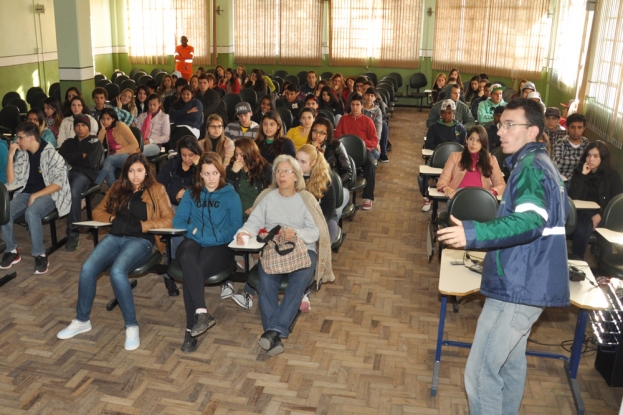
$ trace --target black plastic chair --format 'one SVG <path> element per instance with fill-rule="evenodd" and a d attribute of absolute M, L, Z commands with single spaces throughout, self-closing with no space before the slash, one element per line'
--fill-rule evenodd
<path fill-rule="evenodd" d="M 105 87 L 107 85 L 112 83 L 111 81 L 107 79 L 105 79 L 98 81 L 96 84 L 97 87 Z"/>
<path fill-rule="evenodd" d="M 491 153 L 497 160 L 500 168 L 504 176 L 505 181 L 507 181 L 509 176 L 510 176 L 510 170 L 504 166 L 504 161 L 512 154 L 507 154 L 503 153 L 503 151 L 501 147 L 496 147 Z"/>
<path fill-rule="evenodd" d="M 119 87 L 120 91 L 122 91 L 126 89 L 130 89 L 134 92 L 136 92 L 136 90 L 137 86 L 135 81 L 131 79 L 129 79 L 124 81 L 123 81 Z"/>
<path fill-rule="evenodd" d="M 278 90 L 281 91 L 284 83 L 284 79 L 280 77 L 274 76 L 272 79 L 272 80 L 276 87 L 277 86 L 278 86 Z"/>
<path fill-rule="evenodd" d="M 60 93 L 60 83 L 58 82 L 56 82 L 51 84 L 48 91 L 48 95 L 51 97 L 53 97 L 58 90 Z"/>
<path fill-rule="evenodd" d="M 145 73 L 145 71 L 143 69 L 139 68 L 135 68 L 131 69 L 129 76 L 132 78 L 139 72 L 141 72 Z"/>
<path fill-rule="evenodd" d="M 21 117 L 19 108 L 13 105 L 5 105 L 0 112 L 0 134 L 12 137 L 16 134 L 15 128 L 21 123 Z"/>
<path fill-rule="evenodd" d="M 30 98 L 29 104 L 31 109 L 35 108 L 38 102 L 42 101 L 48 98 L 48 96 L 43 92 L 38 92 L 31 95 Z"/>
<path fill-rule="evenodd" d="M 503 100 L 508 103 L 511 100 L 512 96 L 518 91 L 516 91 L 512 88 L 505 88 L 503 92 Z"/>
<path fill-rule="evenodd" d="M 408 86 L 407 84 L 407 96 L 415 99 L 420 101 L 420 105 L 418 107 L 421 112 L 423 107 L 422 102 L 423 100 L 428 98 L 428 94 L 424 92 L 420 92 L 420 89 L 426 87 L 428 82 L 426 76 L 422 73 L 416 73 L 411 76 L 410 81 Z M 409 88 L 415 90 L 415 92 L 409 92 Z"/>
<path fill-rule="evenodd" d="M 331 122 L 335 129 L 336 125 L 335 116 L 332 111 L 325 109 L 320 109 L 318 110 L 319 112 L 318 117 L 324 117 L 328 119 Z"/>
<path fill-rule="evenodd" d="M 352 201 L 356 208 L 360 207 L 356 203 L 356 192 L 365 188 L 366 183 L 365 179 L 361 176 L 363 172 L 363 167 L 367 161 L 367 154 L 365 144 L 360 137 L 353 135 L 344 135 L 339 140 L 343 145 L 348 155 L 354 161 L 354 169 L 351 165 L 352 170 L 353 180 L 351 180 L 351 187 L 348 188 L 353 194 Z"/>
<path fill-rule="evenodd" d="M 573 202 L 571 198 L 567 196 L 569 205 L 569 210 L 567 218 L 565 225 L 565 233 L 568 239 L 573 235 L 577 226 L 577 211 Z"/>
<path fill-rule="evenodd" d="M 133 74 L 135 75 L 130 75 L 130 79 L 133 79 L 138 85 L 138 80 L 142 77 L 147 75 L 148 74 L 144 71 L 138 71 Z"/>
<path fill-rule="evenodd" d="M 242 102 L 248 102 L 251 106 L 251 108 L 255 108 L 257 106 L 258 100 L 257 94 L 256 91 L 251 88 L 244 88 L 246 89 L 242 89 L 238 95 L 240 98 Z"/>
<path fill-rule="evenodd" d="M 8 101 L 6 105 L 9 106 L 14 106 L 18 108 L 21 114 L 26 114 L 28 111 L 28 107 L 26 102 L 22 99 L 18 97 L 19 98 L 13 98 Z"/>
<path fill-rule="evenodd" d="M 158 73 L 154 76 L 154 78 L 158 84 L 159 85 L 161 85 L 162 81 L 162 80 L 167 74 L 167 73 L 163 71 Z"/>
<path fill-rule="evenodd" d="M 21 95 L 18 93 L 13 91 L 9 91 L 11 92 L 7 92 L 3 97 L 2 102 L 2 107 L 5 107 L 11 99 L 17 98 L 21 99 Z"/>
<path fill-rule="evenodd" d="M 242 102 L 242 100 L 239 94 L 226 94 L 222 99 L 226 106 L 228 118 L 229 122 L 233 122 L 237 121 L 235 113 L 235 108 L 236 104 Z"/>
<path fill-rule="evenodd" d="M 401 74 L 396 72 L 391 72 L 393 73 L 389 73 L 387 76 L 397 80 L 398 84 L 398 88 L 402 87 L 403 83 L 403 79 Z"/>
<path fill-rule="evenodd" d="M 108 100 L 109 102 L 113 102 L 120 93 L 120 89 L 119 85 L 115 83 L 111 83 L 104 86 L 108 94 Z M 122 81 L 118 83 L 120 84 L 124 81 Z M 121 78 L 120 76 L 118 79 Z"/>
<path fill-rule="evenodd" d="M 293 116 L 290 110 L 286 108 L 282 107 L 278 107 L 277 110 L 283 122 L 284 126 L 284 135 L 291 128 L 294 120 Z"/>
<path fill-rule="evenodd" d="M 155 78 L 155 77 L 158 73 L 163 72 L 163 70 L 159 68 L 154 68 L 150 73 L 151 76 Z"/>
<path fill-rule="evenodd" d="M 30 88 L 29 88 L 26 94 L 26 102 L 30 104 L 31 105 L 37 101 L 31 102 L 36 94 L 41 93 L 45 94 L 45 91 L 40 87 L 32 87 Z"/>
<path fill-rule="evenodd" d="M 237 269 L 237 265 L 235 261 L 234 261 L 226 267 L 215 274 L 206 279 L 203 283 L 207 286 L 212 285 L 219 285 L 226 281 L 233 272 Z M 167 267 L 167 273 L 170 277 L 179 282 L 183 282 L 183 275 L 181 267 L 177 260 L 173 260 L 171 264 Z"/>
<path fill-rule="evenodd" d="M 284 77 L 284 81 L 288 81 L 294 84 L 295 85 L 299 86 L 299 78 L 296 76 L 292 75 L 288 75 Z"/>
<path fill-rule="evenodd" d="M 376 86 L 378 82 L 378 78 L 375 72 L 367 72 L 362 75 L 364 76 L 371 80 L 374 84 Z"/>
<path fill-rule="evenodd" d="M 100 73 L 94 75 L 94 82 L 97 84 L 99 81 L 107 79 L 106 76 Z"/>
<path fill-rule="evenodd" d="M 288 76 L 288 72 L 284 70 L 278 70 L 280 71 L 276 71 L 274 75 L 275 77 L 279 77 L 283 79 L 285 79 L 286 76 Z"/>
<path fill-rule="evenodd" d="M 126 74 L 122 71 L 118 70 L 112 74 L 110 79 L 111 81 L 111 82 L 115 83 L 116 79 L 120 76 L 121 76 Z"/>
<path fill-rule="evenodd" d="M 4 184 L 0 183 L 0 226 L 7 224 L 10 219 L 10 197 L 7 189 Z M 16 277 L 18 274 L 14 271 L 0 278 L 0 287 L 4 285 Z M 0 251 L 4 252 L 6 248 L 6 243 L 0 240 Z"/>
<path fill-rule="evenodd" d="M 136 82 L 138 87 L 139 86 L 146 85 L 147 82 L 153 79 L 150 75 L 144 74 L 145 75 L 141 75 Z"/>
<path fill-rule="evenodd" d="M 398 82 L 395 78 L 391 77 L 388 76 L 383 78 L 380 83 L 390 83 L 394 91 L 397 91 L 398 87 Z"/>
<path fill-rule="evenodd" d="M 343 185 L 340 177 L 335 171 L 331 170 L 330 171 L 331 180 L 332 184 L 332 188 L 335 194 L 336 207 L 342 206 L 344 195 Z M 338 220 L 338 233 L 335 239 L 332 243 L 331 247 L 334 253 L 338 253 L 341 246 L 345 238 L 346 234 L 342 229 L 342 219 L 341 216 Z"/>
<path fill-rule="evenodd" d="M 459 143 L 455 142 L 447 142 L 438 145 L 435 149 L 431 158 L 431 167 L 440 168 L 444 167 L 448 159 L 453 152 L 459 152 L 463 151 L 464 146 Z"/>
<path fill-rule="evenodd" d="M 118 75 L 112 82 L 117 85 L 119 85 L 124 81 L 128 79 L 132 79 L 128 76 L 123 74 L 122 75 Z"/>
<path fill-rule="evenodd" d="M 601 223 L 599 227 L 606 228 L 618 232 L 623 232 L 623 194 L 619 194 L 610 200 L 604 211 Z M 603 254 L 605 246 L 601 248 L 602 254 L 599 263 L 599 267 L 603 274 L 610 277 L 623 278 L 623 251 L 619 245 L 617 248 L 618 253 L 614 254 Z"/>
<path fill-rule="evenodd" d="M 301 71 L 297 74 L 298 82 L 299 80 L 298 85 L 302 85 L 306 83 L 307 81 L 308 71 Z"/>
<path fill-rule="evenodd" d="M 320 79 L 323 80 L 330 80 L 332 78 L 333 74 L 332 72 L 324 72 L 320 75 Z"/>

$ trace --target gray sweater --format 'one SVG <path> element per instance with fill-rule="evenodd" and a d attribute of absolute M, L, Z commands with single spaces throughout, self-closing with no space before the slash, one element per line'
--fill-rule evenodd
<path fill-rule="evenodd" d="M 258 233 L 260 229 L 264 228 L 269 231 L 278 225 L 285 226 L 294 229 L 299 237 L 303 240 L 308 250 L 316 252 L 316 243 L 319 239 L 320 233 L 311 214 L 307 208 L 300 194 L 298 193 L 290 197 L 282 197 L 277 189 L 275 189 L 265 197 L 259 203 L 253 210 L 247 221 L 237 233 L 241 232 L 245 232 L 255 237 Z"/>

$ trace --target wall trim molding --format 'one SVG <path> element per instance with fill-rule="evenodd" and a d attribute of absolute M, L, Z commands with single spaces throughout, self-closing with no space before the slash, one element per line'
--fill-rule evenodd
<path fill-rule="evenodd" d="M 100 47 L 94 47 L 93 50 L 93 54 L 94 56 L 101 55 L 117 53 L 128 53 L 129 49 L 127 46 L 104 46 Z"/>
<path fill-rule="evenodd" d="M 59 68 L 59 77 L 61 81 L 82 81 L 92 79 L 94 78 L 94 68 L 91 66 L 87 67 L 81 68 Z"/>
<path fill-rule="evenodd" d="M 48 52 L 40 54 L 20 55 L 12 56 L 0 57 L 0 67 L 12 66 L 26 64 L 37 63 L 43 61 L 49 61 L 58 60 L 58 56 L 56 51 L 52 52 Z"/>

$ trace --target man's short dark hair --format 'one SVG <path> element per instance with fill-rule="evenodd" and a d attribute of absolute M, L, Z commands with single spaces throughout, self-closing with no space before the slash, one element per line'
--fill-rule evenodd
<path fill-rule="evenodd" d="M 363 106 L 363 100 L 364 102 L 362 95 L 358 93 L 354 93 L 350 98 L 350 103 L 352 103 L 354 101 L 359 101 Z"/>
<path fill-rule="evenodd" d="M 360 76 L 355 79 L 355 84 L 359 83 L 364 84 L 367 80 L 368 82 L 368 78 L 361 76 Z"/>
<path fill-rule="evenodd" d="M 317 75 L 316 74 L 316 72 L 312 70 L 310 70 L 309 72 L 308 70 L 308 75 L 311 74 Z"/>
<path fill-rule="evenodd" d="M 295 83 L 290 83 L 284 87 L 284 91 L 297 92 L 297 93 L 299 92 L 299 88 L 298 85 L 294 84 Z"/>
<path fill-rule="evenodd" d="M 158 88 L 158 84 L 156 80 L 154 79 L 149 79 L 145 84 L 147 87 L 154 90 Z"/>
<path fill-rule="evenodd" d="M 451 89 L 459 89 L 461 88 L 459 84 L 455 83 L 453 84 L 451 84 Z"/>
<path fill-rule="evenodd" d="M 375 87 L 371 87 L 367 89 L 364 93 L 364 95 L 375 95 L 376 97 L 376 92 L 374 88 Z"/>
<path fill-rule="evenodd" d="M 175 87 L 177 89 L 179 87 L 187 86 L 188 85 L 188 81 L 184 78 L 178 78 L 177 80 L 176 78 Z"/>
<path fill-rule="evenodd" d="M 105 99 L 108 99 L 108 94 L 107 90 L 102 87 L 96 87 L 92 92 L 92 98 L 95 98 L 96 95 L 104 95 Z"/>
<path fill-rule="evenodd" d="M 536 126 L 539 128 L 539 132 L 537 136 L 537 140 L 542 135 L 545 127 L 545 120 L 543 110 L 541 106 L 537 103 L 529 99 L 522 98 L 518 98 L 511 101 L 505 106 L 505 110 L 523 109 L 524 111 L 527 122 L 531 126 Z"/>
<path fill-rule="evenodd" d="M 488 81 L 485 85 L 485 88 L 491 88 L 493 84 L 489 82 Z"/>
<path fill-rule="evenodd" d="M 16 128 L 16 133 L 21 133 L 29 138 L 34 136 L 37 142 L 40 142 L 40 133 L 39 126 L 31 122 L 21 122 Z"/>
<path fill-rule="evenodd" d="M 364 82 L 364 85 L 366 85 L 372 88 L 375 86 L 374 83 L 370 80 L 366 80 L 368 81 Z"/>
<path fill-rule="evenodd" d="M 587 122 L 586 118 L 583 114 L 579 113 L 576 113 L 569 115 L 566 120 L 566 125 L 568 129 L 570 125 L 575 122 L 579 122 L 583 123 L 583 126 L 586 127 Z"/>
<path fill-rule="evenodd" d="M 487 80 L 489 79 L 488 75 L 485 73 L 481 73 L 480 75 L 479 73 L 479 77 L 482 81 L 483 79 Z"/>

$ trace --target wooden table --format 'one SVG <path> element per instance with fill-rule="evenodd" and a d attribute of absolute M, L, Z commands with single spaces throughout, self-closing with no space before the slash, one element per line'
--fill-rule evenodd
<path fill-rule="evenodd" d="M 588 279 L 594 282 L 594 277 L 587 263 L 583 261 L 576 261 L 570 260 L 569 264 L 580 268 L 586 275 L 586 279 L 579 282 L 569 282 L 571 304 L 579 308 L 574 338 L 570 356 L 555 353 L 526 350 L 527 355 L 561 360 L 565 362 L 566 371 L 576 405 L 578 415 L 584 415 L 584 405 L 577 380 L 577 375 L 588 315 L 588 311 L 608 308 L 608 302 L 601 289 L 591 284 Z M 442 346 L 452 346 L 470 348 L 472 343 L 443 340 L 447 301 L 447 296 L 466 296 L 480 291 L 481 275 L 468 269 L 462 265 L 452 265 L 450 261 L 463 261 L 465 251 L 447 248 L 443 250 L 440 266 L 439 291 L 442 296 L 434 370 L 432 382 L 431 395 L 435 397 L 437 390 Z M 477 257 L 484 257 L 485 253 L 477 253 Z"/>
<path fill-rule="evenodd" d="M 577 211 L 578 210 L 599 210 L 600 208 L 599 204 L 595 202 L 591 201 L 577 200 L 573 200 L 573 203 Z"/>
<path fill-rule="evenodd" d="M 419 170 L 419 174 L 421 175 L 434 176 L 440 176 L 443 170 L 442 168 L 436 168 L 426 165 L 420 165 Z"/>

